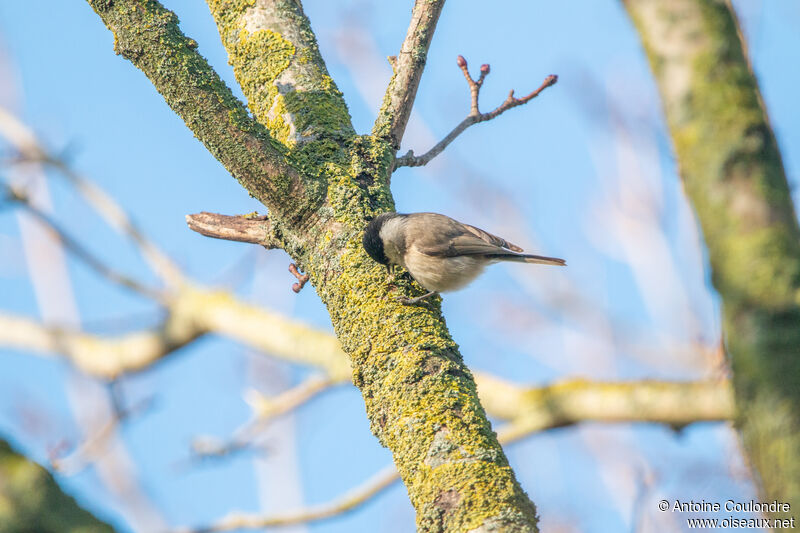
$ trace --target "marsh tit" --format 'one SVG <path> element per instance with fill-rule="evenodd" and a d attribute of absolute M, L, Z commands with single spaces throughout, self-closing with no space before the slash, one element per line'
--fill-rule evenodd
<path fill-rule="evenodd" d="M 367 225 L 362 241 L 365 250 L 372 259 L 385 266 L 399 265 L 405 268 L 415 280 L 428 290 L 427 294 L 411 299 L 400 299 L 404 304 L 414 304 L 439 292 L 453 291 L 464 287 L 479 275 L 485 266 L 494 262 L 507 261 L 565 266 L 563 259 L 522 253 L 521 248 L 501 238 L 470 225 L 461 223 L 447 216 L 435 213 L 421 213 L 403 214 L 391 212 L 379 215 Z"/>

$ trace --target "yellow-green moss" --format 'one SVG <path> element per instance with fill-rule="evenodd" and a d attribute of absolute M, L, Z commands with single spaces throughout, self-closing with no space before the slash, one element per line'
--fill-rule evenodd
<path fill-rule="evenodd" d="M 248 101 L 254 116 L 263 124 L 268 124 L 268 114 L 278 92 L 275 82 L 280 74 L 287 69 L 296 50 L 292 43 L 282 38 L 278 33 L 268 30 L 259 30 L 253 33 L 241 28 L 237 37 L 229 48 L 229 62 L 233 66 L 236 77 Z M 282 142 L 286 141 L 276 136 Z"/>

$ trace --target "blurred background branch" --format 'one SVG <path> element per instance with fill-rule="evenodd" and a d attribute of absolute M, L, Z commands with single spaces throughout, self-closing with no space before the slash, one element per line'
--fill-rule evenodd
<path fill-rule="evenodd" d="M 761 484 L 762 499 L 788 502 L 795 509 L 800 508 L 800 350 L 800 230 L 784 166 L 731 4 L 712 0 L 678 0 L 667 3 L 650 0 L 625 0 L 625 4 L 638 30 L 654 73 L 686 192 L 697 214 L 708 249 L 714 286 L 722 299 L 725 343 L 731 362 L 737 409 L 737 426 Z M 792 514 L 780 511 L 770 516 L 789 519 Z"/>

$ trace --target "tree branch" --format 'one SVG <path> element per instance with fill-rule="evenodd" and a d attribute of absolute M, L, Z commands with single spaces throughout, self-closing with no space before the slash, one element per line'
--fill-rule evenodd
<path fill-rule="evenodd" d="M 374 125 L 372 134 L 389 140 L 395 151 L 399 149 L 408 122 L 425 65 L 429 48 L 444 4 L 444 0 L 416 0 L 412 11 L 412 15 L 405 39 L 398 55 L 392 63 L 394 74 L 387 88 L 381 109 Z"/>
<path fill-rule="evenodd" d="M 750 65 L 731 2 L 704 0 L 624 0 L 624 4 L 640 34 L 659 90 L 683 186 L 701 225 L 712 272 L 713 284 L 721 299 L 723 339 L 731 364 L 736 392 L 737 423 L 750 464 L 757 470 L 761 501 L 784 501 L 794 509 L 800 508 L 800 386 L 800 253 L 800 227 L 780 151 Z M 790 513 L 781 509 L 766 513 L 773 518 L 789 519 Z"/>
<path fill-rule="evenodd" d="M 114 533 L 114 529 L 79 506 L 75 500 L 63 491 L 50 473 L 39 465 L 18 453 L 4 440 L 0 440 L 0 501 L 4 502 L 0 508 L 0 523 L 4 532 L 39 531 L 56 531 L 104 533 Z"/>
<path fill-rule="evenodd" d="M 24 192 L 7 184 L 1 187 L 6 191 L 8 199 L 22 207 L 54 233 L 67 250 L 102 277 L 113 283 L 127 288 L 141 295 L 159 302 L 163 301 L 165 297 L 163 292 L 148 286 L 128 276 L 117 271 L 104 263 L 64 230 L 60 226 L 56 221 L 47 214 L 35 207 Z"/>
<path fill-rule="evenodd" d="M 399 480 L 399 475 L 394 466 L 390 465 L 377 473 L 361 485 L 328 503 L 322 504 L 284 513 L 268 516 L 239 513 L 230 516 L 212 525 L 206 527 L 177 529 L 173 533 L 209 533 L 242 529 L 254 529 L 270 527 L 286 526 L 322 520 L 348 512 L 358 507 L 383 490 Z"/>
<path fill-rule="evenodd" d="M 168 104 L 186 123 L 196 136 L 239 182 L 274 212 L 284 214 L 292 220 L 303 216 L 297 203 L 285 201 L 287 194 L 292 195 L 301 191 L 304 187 L 299 173 L 290 166 L 263 126 L 249 117 L 245 108 L 234 96 L 204 59 L 196 51 L 197 43 L 183 34 L 179 29 L 176 16 L 155 0 L 87 0 L 114 35 L 116 52 L 129 60 L 147 76 Z"/>
<path fill-rule="evenodd" d="M 508 110 L 524 104 L 537 97 L 542 91 L 556 83 L 559 78 L 555 75 L 549 75 L 538 88 L 522 98 L 516 98 L 512 89 L 505 101 L 493 110 L 487 113 L 479 113 L 479 93 L 485 78 L 490 72 L 489 64 L 483 64 L 480 69 L 480 75 L 476 81 L 469 73 L 466 60 L 459 55 L 456 63 L 461 69 L 469 86 L 471 98 L 471 109 L 467 117 L 452 130 L 446 137 L 427 152 L 420 156 L 415 156 L 413 151 L 409 150 L 405 155 L 396 159 L 395 168 L 403 166 L 423 166 L 439 154 L 465 130 L 475 124 L 493 119 Z"/>
<path fill-rule="evenodd" d="M 232 216 L 205 212 L 185 216 L 189 229 L 208 237 L 219 239 L 258 244 L 268 249 L 279 248 L 280 244 L 272 233 L 272 227 L 267 215 L 259 216 L 242 215 Z"/>
<path fill-rule="evenodd" d="M 107 379 L 113 379 L 125 373 L 141 371 L 173 351 L 186 345 L 206 333 L 213 332 L 243 343 L 255 349 L 293 363 L 308 365 L 321 369 L 335 383 L 350 381 L 351 373 L 349 358 L 342 352 L 338 340 L 333 336 L 264 309 L 241 302 L 228 293 L 186 285 L 165 302 L 167 318 L 159 328 L 130 333 L 115 337 L 101 337 L 82 332 L 42 325 L 32 320 L 0 313 L 0 345 L 43 354 L 61 354 L 87 374 Z"/>
<path fill-rule="evenodd" d="M 248 391 L 246 401 L 253 407 L 254 415 L 252 419 L 235 430 L 232 437 L 225 442 L 220 442 L 216 439 L 207 437 L 201 437 L 195 440 L 192 445 L 195 455 L 201 459 L 212 457 L 228 456 L 234 452 L 253 447 L 253 442 L 258 436 L 274 419 L 291 412 L 309 401 L 321 393 L 334 386 L 343 384 L 324 376 L 312 376 L 300 384 L 272 397 L 267 397 L 254 390 Z"/>
<path fill-rule="evenodd" d="M 327 138 L 349 136 L 355 134 L 343 97 L 330 76 L 321 57 L 314 33 L 300 3 L 295 0 L 254 0 L 250 2 L 222 2 L 207 0 L 238 82 L 254 115 L 260 123 L 267 127 L 275 139 L 290 149 Z"/>
<path fill-rule="evenodd" d="M 52 457 L 51 464 L 53 469 L 64 475 L 71 476 L 76 474 L 92 463 L 98 460 L 107 450 L 112 438 L 123 423 L 134 417 L 139 416 L 151 408 L 153 403 L 152 399 L 147 399 L 133 406 L 114 412 L 110 419 L 85 438 L 70 454 L 63 457 Z"/>
<path fill-rule="evenodd" d="M 504 441 L 515 440 L 531 433 L 588 421 L 605 422 L 643 422 L 660 423 L 679 428 L 695 422 L 731 420 L 734 415 L 733 395 L 731 385 L 727 380 L 688 382 L 665 382 L 650 380 L 634 382 L 600 383 L 579 379 L 562 381 L 543 387 L 524 387 L 489 375 L 479 374 L 476 379 L 483 404 L 491 415 L 510 421 L 498 434 Z"/>
<path fill-rule="evenodd" d="M 161 328 L 106 338 L 82 332 L 55 327 L 49 327 L 32 320 L 0 313 L 0 344 L 7 347 L 28 351 L 40 354 L 59 354 L 67 359 L 78 368 L 89 375 L 110 380 L 123 374 L 142 370 L 172 351 L 189 343 L 204 332 L 184 324 L 180 327 L 174 327 L 169 317 Z M 181 325 L 179 320 L 175 320 L 175 326 Z"/>
<path fill-rule="evenodd" d="M 132 239 L 151 268 L 167 285 L 174 286 L 180 285 L 184 277 L 171 259 L 150 240 L 143 233 L 114 199 L 94 183 L 77 172 L 62 158 L 45 149 L 42 142 L 36 137 L 32 130 L 5 109 L 0 106 L 0 134 L 4 137 L 16 148 L 23 163 L 40 163 L 55 168 L 113 228 Z"/>

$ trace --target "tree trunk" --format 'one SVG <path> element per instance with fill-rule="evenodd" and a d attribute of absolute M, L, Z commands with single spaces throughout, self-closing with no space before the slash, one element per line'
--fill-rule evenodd
<path fill-rule="evenodd" d="M 720 0 L 625 0 L 625 4 L 639 32 L 656 78 L 684 186 L 700 222 L 709 253 L 714 286 L 722 298 L 724 340 L 733 370 L 738 425 L 747 454 L 758 475 L 764 501 L 790 502 L 792 509 L 800 509 L 800 284 L 800 234 L 782 162 L 730 4 Z M 789 513 L 774 513 L 774 517 L 788 518 Z"/>

